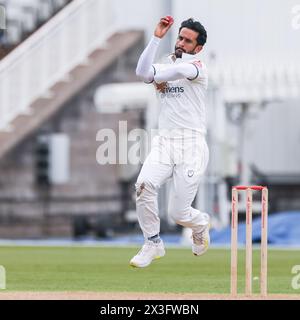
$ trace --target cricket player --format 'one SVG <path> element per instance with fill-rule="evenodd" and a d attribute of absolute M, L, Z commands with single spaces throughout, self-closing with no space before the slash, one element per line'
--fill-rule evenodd
<path fill-rule="evenodd" d="M 160 223 L 157 198 L 158 190 L 167 180 L 171 181 L 169 196 L 168 213 L 178 224 L 192 229 L 192 252 L 198 257 L 207 251 L 210 242 L 209 231 L 209 215 L 196 209 L 191 206 L 197 192 L 201 176 L 207 167 L 209 153 L 206 141 L 205 96 L 208 80 L 206 67 L 200 60 L 199 54 L 206 42 L 207 36 L 206 30 L 201 23 L 191 18 L 181 23 L 175 47 L 175 52 L 167 57 L 163 63 L 154 63 L 157 50 L 163 38 L 171 27 L 174 21 L 171 15 L 161 18 L 155 30 L 154 35 L 140 57 L 136 69 L 137 76 L 145 82 L 154 85 L 160 105 L 160 111 L 158 123 L 159 134 L 152 141 L 151 150 L 144 163 L 136 183 L 136 205 L 139 224 L 142 230 L 145 240 L 143 247 L 130 261 L 131 266 L 143 268 L 150 265 L 153 260 L 165 256 L 164 243 L 160 237 Z"/>

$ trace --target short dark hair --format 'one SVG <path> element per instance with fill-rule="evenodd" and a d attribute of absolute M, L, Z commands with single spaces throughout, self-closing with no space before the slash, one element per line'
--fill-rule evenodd
<path fill-rule="evenodd" d="M 181 23 L 181 25 L 179 29 L 179 33 L 183 27 L 184 29 L 184 27 L 192 30 L 196 32 L 198 32 L 197 42 L 199 45 L 203 45 L 206 43 L 207 37 L 207 33 L 204 27 L 200 22 L 196 21 L 192 18 L 189 18 Z"/>

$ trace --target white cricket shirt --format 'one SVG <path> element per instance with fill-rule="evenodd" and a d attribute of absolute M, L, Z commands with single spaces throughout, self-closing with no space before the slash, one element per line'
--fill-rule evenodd
<path fill-rule="evenodd" d="M 192 63 L 197 70 L 197 76 L 193 79 L 181 79 L 173 81 L 168 81 L 168 86 L 164 92 L 157 91 L 157 95 L 160 105 L 160 112 L 158 121 L 159 133 L 164 136 L 181 136 L 184 128 L 184 135 L 188 132 L 191 134 L 197 133 L 206 134 L 206 123 L 205 100 L 208 81 L 207 69 L 203 62 L 200 61 L 199 54 L 193 55 L 183 53 L 182 58 L 175 59 L 174 55 L 169 55 L 164 63 L 160 64 L 153 64 L 156 73 L 171 64 Z"/>

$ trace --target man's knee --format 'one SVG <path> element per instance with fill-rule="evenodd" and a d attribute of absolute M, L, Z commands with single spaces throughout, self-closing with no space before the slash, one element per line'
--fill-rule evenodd
<path fill-rule="evenodd" d="M 145 180 L 141 181 L 137 181 L 136 185 L 135 183 L 136 195 L 136 201 L 146 198 L 150 196 L 154 196 L 155 195 L 157 190 L 156 189 L 154 185 L 149 181 Z"/>

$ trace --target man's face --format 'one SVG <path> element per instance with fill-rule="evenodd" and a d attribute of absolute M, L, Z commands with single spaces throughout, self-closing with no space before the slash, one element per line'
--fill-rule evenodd
<path fill-rule="evenodd" d="M 177 58 L 181 58 L 183 52 L 185 53 L 192 54 L 196 54 L 200 52 L 202 48 L 202 46 L 197 43 L 198 32 L 195 31 L 184 27 L 185 28 L 182 28 L 178 36 L 175 47 L 175 54 Z"/>

